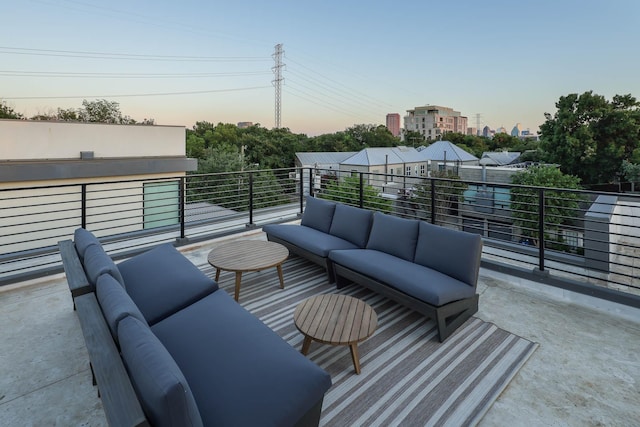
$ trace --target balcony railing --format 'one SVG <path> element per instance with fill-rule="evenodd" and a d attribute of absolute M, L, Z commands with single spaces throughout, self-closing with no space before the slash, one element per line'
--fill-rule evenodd
<path fill-rule="evenodd" d="M 130 180 L 6 189 L 0 191 L 0 285 L 61 271 L 56 245 L 59 240 L 70 238 L 77 227 L 85 227 L 97 235 L 113 257 L 121 258 L 162 243 L 171 242 L 178 245 L 238 232 L 268 223 L 295 220 L 303 212 L 305 195 L 310 194 L 369 209 L 381 211 L 408 218 L 418 218 L 440 225 L 480 234 L 484 237 L 483 266 L 635 306 L 640 306 L 640 196 L 635 194 L 594 192 L 509 185 L 496 183 L 425 177 L 423 170 L 402 170 L 403 175 L 364 172 L 297 168 L 293 169 L 258 170 L 202 175 L 190 175 L 151 180 Z"/>

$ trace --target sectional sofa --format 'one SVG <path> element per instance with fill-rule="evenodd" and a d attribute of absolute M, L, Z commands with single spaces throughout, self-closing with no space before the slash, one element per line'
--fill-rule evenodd
<path fill-rule="evenodd" d="M 476 291 L 482 248 L 482 238 L 478 235 L 434 225 L 424 221 L 401 218 L 307 196 L 305 209 L 300 225 L 288 224 L 272 224 L 262 227 L 268 239 L 285 245 L 292 252 L 307 258 L 325 267 L 331 279 L 341 288 L 353 282 L 369 288 L 433 319 L 437 324 L 439 340 L 443 341 L 478 310 L 478 295 Z"/>
<path fill-rule="evenodd" d="M 93 375 L 110 425 L 197 426 L 229 425 L 294 426 L 318 425 L 324 395 L 332 383 L 327 373 L 305 357 L 235 301 L 171 245 L 162 245 L 115 265 L 92 233 L 78 228 L 72 240 L 59 242 L 63 263 L 87 346 Z"/>

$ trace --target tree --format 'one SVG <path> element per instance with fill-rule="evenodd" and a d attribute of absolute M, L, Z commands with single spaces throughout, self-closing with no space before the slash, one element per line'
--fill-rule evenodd
<path fill-rule="evenodd" d="M 511 182 L 516 185 L 552 188 L 556 190 L 544 190 L 544 228 L 545 238 L 552 246 L 554 239 L 558 244 L 563 242 L 558 233 L 559 225 L 568 224 L 579 214 L 579 203 L 583 200 L 583 196 L 577 192 L 563 191 L 559 189 L 580 189 L 580 178 L 564 174 L 556 167 L 547 165 L 532 167 L 514 174 Z M 538 224 L 539 220 L 539 188 L 513 187 L 511 191 L 511 209 L 514 225 L 519 228 L 524 239 L 531 240 L 537 247 L 539 240 Z"/>
<path fill-rule="evenodd" d="M 450 215 L 451 209 L 463 201 L 462 195 L 467 188 L 468 184 L 461 182 L 460 177 L 449 171 L 431 171 L 431 179 L 425 180 L 425 182 L 417 185 L 413 195 L 413 201 L 417 204 L 420 211 L 420 217 L 430 220 L 432 215 L 432 194 L 431 190 L 433 185 L 435 193 L 435 203 L 436 223 L 442 224 L 446 222 L 446 218 Z"/>
<path fill-rule="evenodd" d="M 397 146 L 400 139 L 393 136 L 386 126 L 382 125 L 372 125 L 358 124 L 346 129 L 345 133 L 353 140 L 352 149 L 347 151 L 358 151 L 364 148 L 375 147 L 390 147 Z"/>
<path fill-rule="evenodd" d="M 604 97 L 588 91 L 581 95 L 573 94 L 562 96 L 556 104 L 557 111 L 553 116 L 545 113 L 546 121 L 541 127 L 541 147 L 548 162 L 558 164 L 564 173 L 577 176 L 586 184 L 612 183 L 623 160 L 631 160 L 635 152 L 640 146 L 640 105 L 632 95 L 615 95 L 610 103 Z"/>
<path fill-rule="evenodd" d="M 345 177 L 342 181 L 336 180 L 331 180 L 327 182 L 326 190 L 322 195 L 323 198 L 346 204 L 354 205 L 358 206 L 360 198 L 360 180 L 359 176 Z M 363 184 L 363 208 L 387 213 L 391 212 L 392 201 L 384 198 L 378 195 L 378 191 L 371 185 Z"/>
<path fill-rule="evenodd" d="M 7 105 L 5 101 L 1 101 L 0 104 L 0 119 L 21 119 L 23 118 L 22 114 L 16 112 L 13 108 L 8 105 Z"/>
<path fill-rule="evenodd" d="M 631 183 L 631 191 L 634 192 L 635 190 L 635 183 L 640 182 L 640 164 L 635 164 L 628 161 L 624 160 L 622 164 L 622 173 L 625 179 Z"/>

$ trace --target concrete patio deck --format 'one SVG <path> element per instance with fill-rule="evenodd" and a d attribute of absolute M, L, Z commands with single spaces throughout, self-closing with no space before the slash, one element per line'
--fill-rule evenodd
<path fill-rule="evenodd" d="M 483 269 L 479 280 L 480 309 L 476 316 L 518 335 L 541 344 L 480 422 L 481 426 L 632 426 L 640 424 L 640 311 L 630 308 L 575 294 Z M 100 426 L 107 425 L 96 390 L 93 386 L 83 339 L 66 283 L 62 274 L 0 288 L 0 426 Z M 197 264 L 205 264 L 208 251 L 228 238 L 182 248 L 185 254 Z M 264 239 L 264 235 L 260 231 L 243 234 L 244 238 Z"/>

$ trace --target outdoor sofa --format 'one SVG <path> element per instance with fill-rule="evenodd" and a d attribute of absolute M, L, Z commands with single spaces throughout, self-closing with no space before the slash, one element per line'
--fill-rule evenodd
<path fill-rule="evenodd" d="M 332 281 L 336 282 L 338 289 L 353 282 L 377 292 L 433 319 L 437 324 L 439 340 L 443 341 L 478 310 L 478 295 L 476 291 L 483 242 L 479 235 L 434 225 L 424 221 L 403 218 L 307 196 L 305 209 L 300 225 L 288 224 L 270 224 L 263 227 L 268 239 L 285 245 L 292 252 L 307 258 L 325 267 Z"/>
<path fill-rule="evenodd" d="M 170 244 L 162 245 L 117 264 L 107 255 L 93 234 L 83 229 L 77 229 L 72 240 L 61 241 L 59 246 L 67 278 L 83 332 L 93 374 L 110 425 L 199 426 L 227 425 L 294 426 L 318 425 L 324 395 L 331 385 L 330 376 L 241 306 Z"/>

